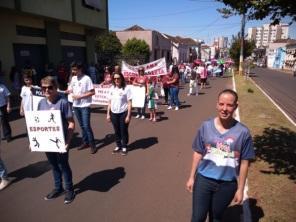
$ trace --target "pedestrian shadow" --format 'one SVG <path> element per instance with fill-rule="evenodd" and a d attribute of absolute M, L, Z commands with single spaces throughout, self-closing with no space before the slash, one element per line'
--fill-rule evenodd
<path fill-rule="evenodd" d="M 192 107 L 192 105 L 182 105 L 181 104 L 180 109 L 184 109 Z"/>
<path fill-rule="evenodd" d="M 263 170 L 260 172 L 267 174 L 285 174 L 289 176 L 289 179 L 293 180 L 296 184 L 296 142 L 295 144 L 296 138 L 296 133 L 287 128 L 281 127 L 277 129 L 273 128 L 265 128 L 262 135 L 256 135 L 254 138 L 254 146 L 256 149 L 256 156 L 261 159 L 267 162 L 270 166 L 270 170 Z"/>
<path fill-rule="evenodd" d="M 243 204 L 244 205 L 233 205 L 228 207 L 225 212 L 223 218 L 222 222 L 237 222 L 241 221 L 248 222 L 257 222 L 262 218 L 264 217 L 264 212 L 262 208 L 256 205 L 257 204 L 257 200 L 252 198 L 248 198 Z"/>
<path fill-rule="evenodd" d="M 31 164 L 28 165 L 24 167 L 9 173 L 8 177 L 16 178 L 12 180 L 12 183 L 16 183 L 26 178 L 36 178 L 40 176 L 50 170 L 51 170 L 51 167 L 48 161 L 41 161 Z"/>
<path fill-rule="evenodd" d="M 115 142 L 115 135 L 113 134 L 107 134 L 101 141 L 100 139 L 98 143 L 96 143 L 97 145 L 96 144 L 97 149 L 101 149 L 103 147 Z"/>
<path fill-rule="evenodd" d="M 74 189 L 76 194 L 79 194 L 89 190 L 92 191 L 103 192 L 107 192 L 113 187 L 119 183 L 121 179 L 125 177 L 126 173 L 123 167 L 117 167 L 117 168 L 105 170 L 91 174 L 78 183 L 74 185 Z"/>
<path fill-rule="evenodd" d="M 12 140 L 20 139 L 21 138 L 28 137 L 28 134 L 26 133 L 21 133 L 23 134 L 16 135 L 11 137 Z"/>
<path fill-rule="evenodd" d="M 158 137 L 150 137 L 141 139 L 135 141 L 129 145 L 129 149 L 130 151 L 138 149 L 146 149 L 158 143 Z"/>
<path fill-rule="evenodd" d="M 162 116 L 166 113 L 162 111 L 157 112 L 159 111 L 156 111 L 156 114 L 157 122 L 159 122 L 163 121 L 168 120 L 168 117 Z"/>

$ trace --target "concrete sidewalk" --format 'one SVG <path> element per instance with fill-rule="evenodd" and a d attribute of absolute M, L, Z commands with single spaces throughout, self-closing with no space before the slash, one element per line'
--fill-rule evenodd
<path fill-rule="evenodd" d="M 1 156 L 6 164 L 11 176 L 15 178 L 13 183 L 6 189 L 0 192 L 0 215 L 1 221 L 59 222 L 64 221 L 136 222 L 140 221 L 145 222 L 175 222 L 190 221 L 191 213 L 191 195 L 184 189 L 191 165 L 192 152 L 191 147 L 192 141 L 197 129 L 205 119 L 215 116 L 216 112 L 215 106 L 218 92 L 225 88 L 232 88 L 231 78 L 210 79 L 210 87 L 201 91 L 202 95 L 186 97 L 188 90 L 187 85 L 180 92 L 181 107 L 179 111 L 167 110 L 165 106 L 160 105 L 158 111 L 159 122 L 153 123 L 147 119 L 141 120 L 133 118 L 129 128 L 130 136 L 130 151 L 126 157 L 110 154 L 115 145 L 112 126 L 106 120 L 105 107 L 94 108 L 91 118 L 92 125 L 99 150 L 95 155 L 91 155 L 89 150 L 78 151 L 76 147 L 80 146 L 79 126 L 76 127 L 76 135 L 73 142 L 73 147 L 70 152 L 70 162 L 73 173 L 73 178 L 77 195 L 73 203 L 67 205 L 63 205 L 63 196 L 51 201 L 44 201 L 43 197 L 53 188 L 53 179 L 49 166 L 43 153 L 31 153 L 28 149 L 24 118 L 16 119 L 11 122 L 14 140 L 10 143 L 2 142 L 1 147 L 2 151 Z"/>

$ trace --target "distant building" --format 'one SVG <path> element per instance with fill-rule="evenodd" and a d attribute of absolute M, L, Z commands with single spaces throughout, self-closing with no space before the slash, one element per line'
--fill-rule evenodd
<path fill-rule="evenodd" d="M 0 57 L 7 80 L 7 74 L 11 66 L 16 65 L 21 69 L 26 63 L 30 63 L 36 68 L 38 75 L 44 75 L 44 65 L 50 62 L 56 65 L 62 60 L 68 63 L 77 60 L 84 62 L 95 62 L 95 36 L 104 31 L 108 31 L 108 0 L 91 1 L 87 0 L 61 0 L 57 1 L 47 0 L 18 0 L 16 1 L 0 1 L 0 19 L 1 39 L 0 44 L 1 52 Z"/>
<path fill-rule="evenodd" d="M 283 24 L 275 25 L 265 24 L 261 27 L 253 27 L 248 29 L 248 34 L 247 39 L 250 40 L 254 40 L 257 48 L 264 46 L 268 46 L 268 44 L 280 39 L 288 39 L 289 28 L 288 24 Z"/>
<path fill-rule="evenodd" d="M 156 60 L 160 58 L 165 57 L 167 61 L 167 62 L 171 61 L 171 44 L 170 40 L 157 31 L 148 29 L 145 29 L 137 25 L 135 25 L 131 27 L 122 31 L 117 31 L 115 32 L 117 37 L 120 41 L 123 46 L 129 39 L 137 38 L 136 39 L 144 40 L 149 46 L 150 50 L 150 56 L 149 60 L 152 61 Z"/>

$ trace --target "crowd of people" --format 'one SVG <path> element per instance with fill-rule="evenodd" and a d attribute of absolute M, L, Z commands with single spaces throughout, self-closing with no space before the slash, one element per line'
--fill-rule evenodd
<path fill-rule="evenodd" d="M 248 169 L 249 160 L 255 157 L 251 137 L 247 128 L 233 118 L 233 114 L 238 104 L 237 94 L 231 90 L 224 90 L 219 94 L 217 105 L 218 116 L 211 120 L 204 122 L 198 131 L 192 146 L 194 152 L 191 172 L 186 185 L 188 190 L 193 193 L 193 208 L 192 221 L 204 221 L 208 212 L 214 221 L 220 221 L 224 211 L 234 197 L 237 203 L 242 202 L 244 186 Z M 138 70 L 138 74 L 134 79 L 124 77 L 119 66 L 113 68 L 106 66 L 104 70 L 104 76 L 101 81 L 101 85 L 111 85 L 108 97 L 108 102 L 106 114 L 106 120 L 112 123 L 115 136 L 115 147 L 112 152 L 113 154 L 120 153 L 124 156 L 128 154 L 129 132 L 129 126 L 132 116 L 132 94 L 129 84 L 142 88 L 145 93 L 143 100 L 143 107 L 138 107 L 135 119 L 146 119 L 145 107 L 149 108 L 149 121 L 157 122 L 157 106 L 160 95 L 165 100 L 162 104 L 167 105 L 167 109 L 180 110 L 179 90 L 181 84 L 187 84 L 189 78 L 189 89 L 188 96 L 199 95 L 199 91 L 205 89 L 209 83 L 209 77 L 216 77 L 211 64 L 193 63 L 189 68 L 186 64 L 172 65 L 167 75 L 152 77 L 145 75 L 145 70 L 142 65 Z M 52 168 L 54 183 L 54 189 L 43 198 L 47 200 L 53 199 L 65 193 L 64 203 L 69 204 L 74 200 L 75 196 L 72 179 L 72 172 L 69 163 L 69 147 L 75 127 L 74 114 L 81 129 L 83 143 L 77 150 L 90 148 L 91 154 L 95 154 L 97 150 L 90 121 L 92 97 L 95 93 L 93 84 L 98 80 L 93 64 L 86 70 L 83 69 L 83 64 L 78 62 L 71 63 L 69 78 L 61 70 L 58 78 L 52 75 L 42 77 L 40 87 L 45 97 L 39 102 L 37 110 L 61 110 L 61 115 L 66 149 L 66 153 L 50 152 L 44 152 Z M 23 85 L 20 91 L 21 102 L 19 115 L 24 116 L 27 111 L 33 110 L 32 101 L 32 87 L 34 87 L 34 74 L 30 72 L 23 72 L 22 77 Z M 9 97 L 10 93 L 6 86 L 0 83 L 0 95 L 1 121 L 4 137 L 9 143 L 11 139 L 11 130 L 7 117 L 11 109 Z M 5 188 L 10 183 L 5 166 L 0 155 L 0 175 L 1 179 L 0 190 Z M 65 88 L 64 93 L 68 95 L 68 100 L 58 92 L 59 88 Z M 67 82 L 65 87 L 60 81 Z M 220 66 L 223 72 L 224 68 Z"/>

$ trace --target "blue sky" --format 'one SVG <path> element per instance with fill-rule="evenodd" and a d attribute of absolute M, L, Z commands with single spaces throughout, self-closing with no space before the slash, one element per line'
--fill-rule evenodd
<path fill-rule="evenodd" d="M 232 35 L 236 35 L 240 29 L 240 16 L 235 16 L 225 19 L 217 12 L 216 8 L 221 8 L 225 5 L 214 0 L 148 0 L 144 1 L 140 0 L 109 0 L 109 26 L 110 30 L 116 31 L 125 29 L 134 25 L 138 25 L 146 29 L 152 29 L 157 31 L 175 36 L 188 37 L 195 39 L 201 39 L 208 43 L 212 43 L 215 37 L 224 36 L 231 38 Z M 248 21 L 245 30 L 247 34 L 247 27 L 254 27 L 270 22 L 269 18 L 261 21 Z M 290 26 L 289 33 L 290 37 L 296 39 L 296 25 L 295 23 Z M 289 18 L 285 18 L 284 21 L 288 21 Z"/>

